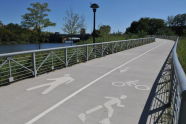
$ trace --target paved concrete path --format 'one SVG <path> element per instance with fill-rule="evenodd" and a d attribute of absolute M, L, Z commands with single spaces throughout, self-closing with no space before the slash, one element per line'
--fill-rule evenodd
<path fill-rule="evenodd" d="M 156 42 L 114 54 L 101 58 L 60 70 L 42 75 L 36 78 L 27 79 L 10 85 L 8 86 L 0 87 L 0 123 L 3 124 L 137 124 L 140 116 L 153 83 L 173 45 L 173 41 L 156 39 Z"/>

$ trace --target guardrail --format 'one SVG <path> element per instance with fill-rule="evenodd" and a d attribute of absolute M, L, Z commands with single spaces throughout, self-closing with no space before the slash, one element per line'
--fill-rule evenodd
<path fill-rule="evenodd" d="M 160 35 L 149 35 L 152 37 L 158 38 L 171 40 L 176 41 L 177 41 L 178 36 L 177 38 L 177 36 L 172 36 Z"/>
<path fill-rule="evenodd" d="M 174 122 L 180 124 L 185 124 L 186 122 L 186 76 L 184 71 L 178 59 L 177 53 L 177 49 L 176 49 L 178 44 L 179 38 L 178 38 L 173 50 L 173 71 L 172 69 L 173 73 L 173 83 L 172 81 L 173 86 L 173 90 L 174 90 L 172 94 L 173 99 L 172 102 L 174 112 L 173 113 Z"/>
<path fill-rule="evenodd" d="M 147 124 L 145 123 L 152 124 L 181 124 L 185 124 L 186 122 L 186 76 L 180 63 L 176 52 L 177 48 L 177 45 L 179 41 L 179 38 L 174 36 L 169 37 L 167 36 L 159 37 L 161 36 L 155 36 L 158 38 L 163 38 L 167 39 L 174 40 L 176 41 L 163 66 L 155 81 L 147 101 L 139 121 L 139 124 Z"/>
<path fill-rule="evenodd" d="M 0 85 L 3 85 L 23 79 L 31 77 L 34 77 L 38 75 L 58 69 L 65 68 L 63 67 L 71 66 L 78 63 L 85 62 L 89 60 L 105 56 L 114 53 L 138 46 L 153 42 L 155 41 L 155 37 L 149 37 L 151 38 L 146 38 L 136 39 L 126 40 L 107 42 L 91 44 L 81 45 L 66 47 L 48 49 L 38 50 L 19 52 L 3 54 L 0 54 Z"/>

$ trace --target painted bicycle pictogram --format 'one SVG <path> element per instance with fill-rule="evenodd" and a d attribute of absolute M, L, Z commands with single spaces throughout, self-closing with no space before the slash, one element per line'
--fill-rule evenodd
<path fill-rule="evenodd" d="M 122 81 L 112 82 L 112 85 L 118 87 L 122 87 L 126 86 L 133 87 L 138 90 L 150 90 L 150 88 L 146 85 L 137 84 L 139 83 L 139 80 L 135 80 L 133 81 L 124 82 Z"/>

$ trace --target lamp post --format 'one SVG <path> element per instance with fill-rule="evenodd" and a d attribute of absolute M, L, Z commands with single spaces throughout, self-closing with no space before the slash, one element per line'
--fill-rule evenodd
<path fill-rule="evenodd" d="M 95 32 L 96 34 L 95 30 L 96 18 L 96 9 L 99 8 L 99 5 L 95 3 L 93 3 L 93 5 L 92 3 L 90 7 L 91 9 L 92 7 L 94 16 L 93 21 L 93 34 L 92 32 L 93 39 L 93 43 L 95 43 L 95 34 L 96 36 Z"/>

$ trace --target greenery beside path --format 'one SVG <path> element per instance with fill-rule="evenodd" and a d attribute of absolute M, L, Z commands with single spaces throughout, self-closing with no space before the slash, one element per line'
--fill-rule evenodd
<path fill-rule="evenodd" d="M 180 62 L 182 66 L 186 73 L 186 37 L 182 37 L 181 36 L 180 41 L 178 45 L 177 51 L 179 59 Z"/>
<path fill-rule="evenodd" d="M 132 39 L 136 39 L 146 37 L 143 35 L 138 35 L 130 34 L 132 35 L 123 34 L 125 35 L 121 34 L 110 34 L 108 35 L 104 35 L 96 38 L 96 43 L 105 42 L 114 41 L 123 40 Z M 82 40 L 76 44 L 79 44 L 77 45 L 84 44 L 88 44 L 92 43 L 93 39 L 92 41 L 93 38 L 91 37 L 86 40 Z"/>

